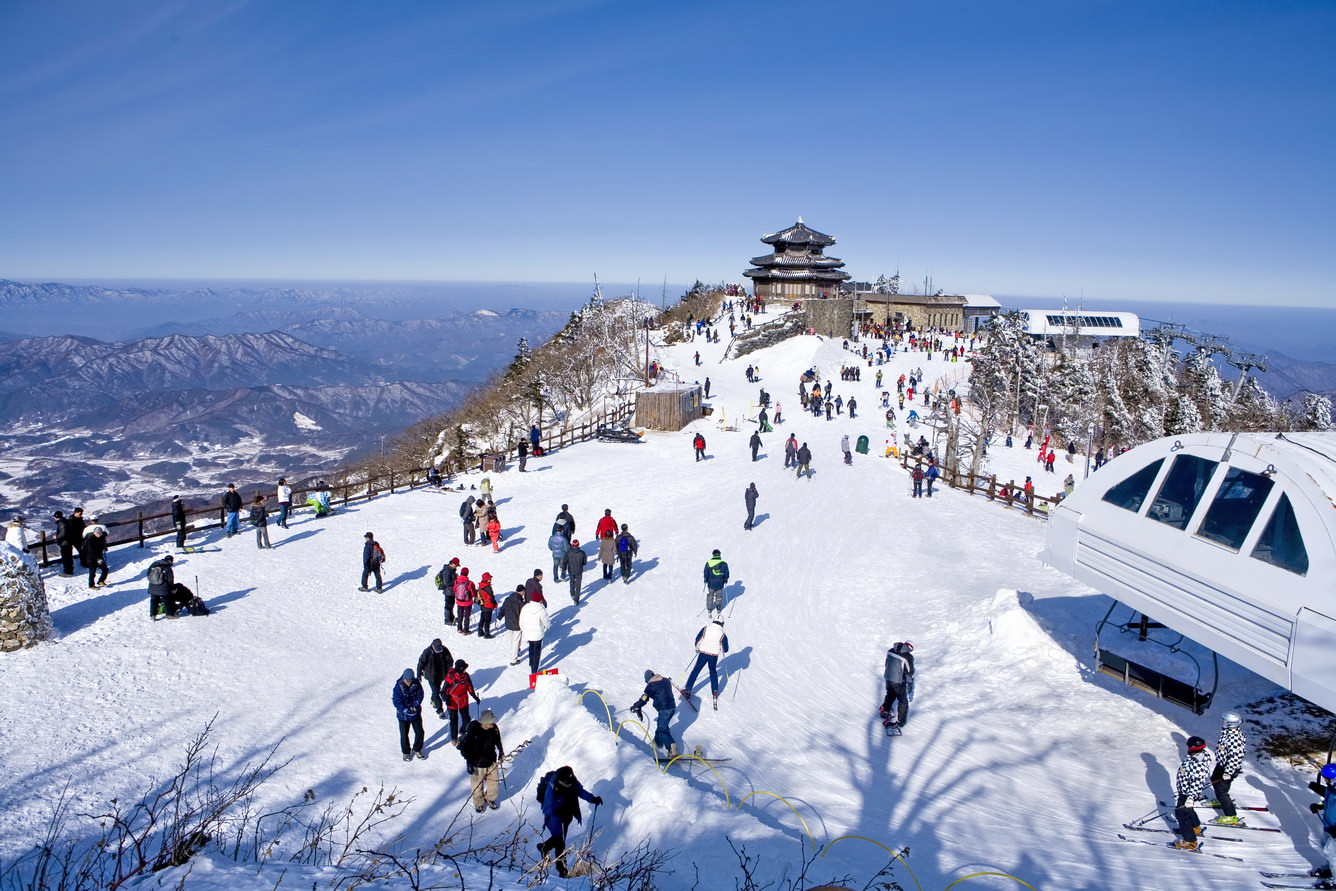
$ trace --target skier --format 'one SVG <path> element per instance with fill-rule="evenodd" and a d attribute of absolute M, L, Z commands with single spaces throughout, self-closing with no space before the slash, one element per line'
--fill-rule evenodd
<path fill-rule="evenodd" d="M 583 571 L 589 559 L 581 547 L 578 539 L 573 539 L 566 554 L 564 566 L 566 570 L 571 598 L 574 604 L 578 605 L 582 582 Z"/>
<path fill-rule="evenodd" d="M 624 583 L 629 583 L 632 570 L 632 561 L 638 550 L 638 541 L 629 533 L 628 524 L 622 523 L 620 533 L 616 539 L 616 549 L 621 577 Z"/>
<path fill-rule="evenodd" d="M 906 721 L 915 677 L 915 668 L 912 643 L 905 641 L 896 643 L 887 651 L 884 669 L 884 677 L 886 694 L 879 712 L 889 735 L 899 735 Z M 892 705 L 896 708 L 892 714 Z"/>
<path fill-rule="evenodd" d="M 426 691 L 430 693 L 430 703 L 440 719 L 446 718 L 441 690 L 441 686 L 454 661 L 450 651 L 443 644 L 437 637 L 422 652 L 417 663 L 416 676 L 419 682 L 426 680 Z"/>
<path fill-rule="evenodd" d="M 546 632 L 550 627 L 550 617 L 541 592 L 534 592 L 529 595 L 529 601 L 524 604 L 519 616 L 520 634 L 528 646 L 530 674 L 538 674 L 543 641 Z"/>
<path fill-rule="evenodd" d="M 169 554 L 149 565 L 147 573 L 148 592 L 150 601 L 150 617 L 155 620 L 161 617 L 176 617 L 176 610 L 169 608 L 169 603 L 171 588 L 174 582 L 174 574 L 173 569 L 174 557 Z"/>
<path fill-rule="evenodd" d="M 449 715 L 450 727 L 450 740 L 452 745 L 458 745 L 458 733 L 466 728 L 470 720 L 469 705 L 469 697 L 480 704 L 480 698 L 475 689 L 468 670 L 468 663 L 462 659 L 457 659 L 452 668 L 446 675 L 443 687 L 444 698 Z"/>
<path fill-rule="evenodd" d="M 424 733 L 420 709 L 423 697 L 423 689 L 417 678 L 413 668 L 407 668 L 394 686 L 392 693 L 392 703 L 395 708 L 399 726 L 401 749 L 404 761 L 411 761 L 415 756 L 420 759 L 425 759 L 425 755 L 422 751 Z M 409 742 L 409 731 L 411 727 L 414 735 L 411 749 Z"/>
<path fill-rule="evenodd" d="M 844 457 L 844 462 L 847 465 L 852 465 L 852 455 L 849 436 L 846 434 L 841 437 L 840 447 Z"/>
<path fill-rule="evenodd" d="M 439 574 L 440 582 L 439 586 L 443 593 L 444 605 L 444 624 L 449 625 L 455 624 L 454 611 L 454 586 L 460 564 L 459 558 L 453 557 L 442 569 Z"/>
<path fill-rule="evenodd" d="M 505 756 L 500 733 L 494 712 L 490 709 L 484 709 L 477 720 L 469 723 L 458 740 L 458 749 L 465 760 L 466 766 L 471 779 L 471 798 L 476 812 L 481 813 L 487 808 L 498 809 L 499 766 Z"/>
<path fill-rule="evenodd" d="M 564 766 L 544 776 L 540 782 L 540 796 L 544 818 L 544 826 L 550 837 L 537 845 L 540 856 L 546 858 L 551 852 L 558 875 L 564 878 L 568 874 L 565 862 L 565 843 L 571 818 L 583 822 L 578 799 L 583 799 L 597 806 L 602 806 L 603 799 L 586 791 L 576 777 L 571 767 Z"/>
<path fill-rule="evenodd" d="M 1214 758 L 1204 739 L 1198 736 L 1191 736 L 1186 742 L 1187 753 L 1177 770 L 1176 783 L 1177 798 L 1174 814 L 1181 840 L 1170 845 L 1179 849 L 1194 851 L 1199 847 L 1197 839 L 1201 832 L 1201 826 L 1194 807 L 1195 800 L 1200 799 L 1213 770 Z"/>
<path fill-rule="evenodd" d="M 375 540 L 373 532 L 365 532 L 364 537 L 364 546 L 362 555 L 363 567 L 360 586 L 358 590 L 364 592 L 368 591 L 367 583 L 370 576 L 374 575 L 376 583 L 375 592 L 380 593 L 383 589 L 381 567 L 385 560 L 385 551 Z"/>
<path fill-rule="evenodd" d="M 698 655 L 694 666 L 681 693 L 684 699 L 690 700 L 696 678 L 703 667 L 708 668 L 713 703 L 716 710 L 719 687 L 717 673 L 718 660 L 730 650 L 727 636 L 724 632 L 724 623 L 722 619 L 715 619 L 701 629 L 695 637 L 695 649 Z"/>
<path fill-rule="evenodd" d="M 453 588 L 453 593 L 457 618 L 456 623 L 456 631 L 463 635 L 471 635 L 470 624 L 472 607 L 477 595 L 476 585 L 469 577 L 469 569 L 465 567 L 460 569 Z"/>
<path fill-rule="evenodd" d="M 1234 779 L 1241 773 L 1246 747 L 1246 741 L 1241 730 L 1241 719 L 1237 713 L 1227 712 L 1222 715 L 1222 726 L 1216 749 L 1216 763 L 1210 777 L 1215 798 L 1224 814 L 1214 821 L 1224 825 L 1237 825 L 1241 822 L 1230 794 L 1230 787 Z"/>
<path fill-rule="evenodd" d="M 553 583 L 562 581 L 565 557 L 570 546 L 568 538 L 564 535 L 562 522 L 555 523 L 550 536 L 547 542 L 547 546 L 552 556 L 553 574 Z"/>
<path fill-rule="evenodd" d="M 796 453 L 797 469 L 797 477 L 803 477 L 805 474 L 810 480 L 811 474 L 811 470 L 810 466 L 811 458 L 811 453 L 805 441 L 799 448 Z"/>
<path fill-rule="evenodd" d="M 721 618 L 724 602 L 723 590 L 729 579 L 729 568 L 727 563 L 722 559 L 720 549 L 714 549 L 711 557 L 706 561 L 703 571 L 703 579 L 706 590 L 706 608 L 711 619 L 716 618 L 716 612 Z"/>
<path fill-rule="evenodd" d="M 1322 797 L 1320 801 L 1309 806 L 1314 814 L 1320 815 L 1324 837 L 1321 843 L 1321 848 L 1328 865 L 1310 870 L 1310 875 L 1327 881 L 1315 882 L 1313 888 L 1336 889 L 1336 882 L 1330 881 L 1336 869 L 1336 763 L 1328 763 L 1320 770 L 1320 780 L 1309 783 L 1309 788 Z"/>
<path fill-rule="evenodd" d="M 515 590 L 508 595 L 501 607 L 501 616 L 505 630 L 509 632 L 510 638 L 511 665 L 517 665 L 521 661 L 520 650 L 522 639 L 522 634 L 520 624 L 520 617 L 525 601 L 525 592 L 523 584 L 516 586 Z"/>
<path fill-rule="evenodd" d="M 669 758 L 677 756 L 677 745 L 669 729 L 669 723 L 676 710 L 676 699 L 674 695 L 672 683 L 666 678 L 647 668 L 644 673 L 645 687 L 640 698 L 629 708 L 639 720 L 644 720 L 643 707 L 646 703 L 652 701 L 656 711 L 657 720 L 653 741 L 657 753 L 658 747 L 664 747 Z"/>
<path fill-rule="evenodd" d="M 492 575 L 485 571 L 481 577 L 477 590 L 476 600 L 480 608 L 480 614 L 478 636 L 484 639 L 492 639 L 491 626 L 494 611 L 497 605 L 492 583 Z"/>
<path fill-rule="evenodd" d="M 756 485 L 753 481 L 744 492 L 744 499 L 747 510 L 747 517 L 744 523 L 744 530 L 752 530 L 754 523 L 754 518 L 756 505 L 759 495 Z"/>
<path fill-rule="evenodd" d="M 698 462 L 705 458 L 706 441 L 701 433 L 697 432 L 693 438 L 693 446 L 695 454 L 695 460 Z"/>
<path fill-rule="evenodd" d="M 758 458 L 758 453 L 759 449 L 762 445 L 762 441 L 758 431 L 754 431 L 751 436 L 749 442 L 751 450 L 751 459 L 754 463 Z"/>

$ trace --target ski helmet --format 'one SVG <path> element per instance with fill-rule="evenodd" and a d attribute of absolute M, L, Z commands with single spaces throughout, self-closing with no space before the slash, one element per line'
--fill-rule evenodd
<path fill-rule="evenodd" d="M 1329 780 L 1336 780 L 1336 763 L 1328 763 L 1322 767 L 1320 773 L 1323 778 Z"/>
<path fill-rule="evenodd" d="M 1241 726 L 1241 718 L 1236 712 L 1224 712 L 1221 717 L 1223 727 L 1228 728 L 1234 728 Z"/>
<path fill-rule="evenodd" d="M 1198 736 L 1190 736 L 1186 742 L 1186 747 L 1189 752 L 1203 751 L 1206 747 L 1206 741 L 1202 738 Z"/>

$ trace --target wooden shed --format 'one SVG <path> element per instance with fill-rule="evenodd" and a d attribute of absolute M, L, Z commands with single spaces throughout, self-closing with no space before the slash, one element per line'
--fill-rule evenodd
<path fill-rule="evenodd" d="M 703 395 L 699 386 L 665 383 L 650 389 L 638 391 L 636 401 L 636 425 L 651 429 L 669 431 L 677 431 L 704 415 L 703 406 Z"/>

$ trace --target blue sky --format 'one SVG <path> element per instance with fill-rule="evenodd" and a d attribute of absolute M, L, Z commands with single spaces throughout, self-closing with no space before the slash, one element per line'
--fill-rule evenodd
<path fill-rule="evenodd" d="M 0 278 L 177 278 L 585 281 L 739 280 L 762 235 L 803 219 L 839 239 L 832 251 L 857 279 L 892 273 L 954 291 L 1020 295 L 1336 306 L 1336 2 L 1139 2 L 789 2 L 452 2 L 82 2 L 6 0 L 0 17 Z"/>

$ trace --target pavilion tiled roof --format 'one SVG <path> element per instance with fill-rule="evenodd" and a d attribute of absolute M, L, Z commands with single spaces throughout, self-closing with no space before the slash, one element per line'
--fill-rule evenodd
<path fill-rule="evenodd" d="M 761 237 L 764 244 L 808 244 L 825 247 L 835 244 L 835 238 L 810 228 L 799 218 L 795 224 L 782 231 Z"/>

